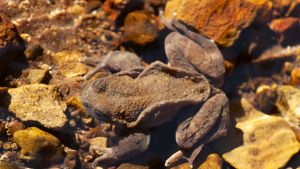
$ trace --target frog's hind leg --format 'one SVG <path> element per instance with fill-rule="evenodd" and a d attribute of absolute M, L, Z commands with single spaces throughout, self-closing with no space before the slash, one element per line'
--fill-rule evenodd
<path fill-rule="evenodd" d="M 177 129 L 176 134 L 176 141 L 179 146 L 181 150 L 180 151 L 184 150 L 184 155 L 181 157 L 185 157 L 189 162 L 191 166 L 198 155 L 201 151 L 203 145 L 220 137 L 226 135 L 229 122 L 229 113 L 228 100 L 225 94 L 221 93 L 215 95 L 203 104 L 200 110 L 192 117 L 187 119 L 180 123 Z M 170 157 L 167 161 L 169 164 L 175 160 Z M 192 152 L 188 155 L 185 155 L 187 151 Z"/>
<path fill-rule="evenodd" d="M 98 147 L 90 147 L 90 150 L 95 152 L 100 155 L 100 156 L 96 158 L 92 164 L 92 165 L 95 169 L 98 164 L 106 165 L 112 165 L 116 164 L 121 161 L 126 160 L 132 159 L 134 157 L 145 151 L 146 151 L 150 144 L 150 135 L 143 133 L 132 133 L 134 134 L 130 134 L 119 141 L 118 144 L 108 148 Z"/>

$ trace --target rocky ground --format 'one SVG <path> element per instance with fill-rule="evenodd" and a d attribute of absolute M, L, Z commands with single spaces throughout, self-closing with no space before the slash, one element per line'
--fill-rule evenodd
<path fill-rule="evenodd" d="M 300 16 L 300 1 L 296 0 L 173 0 L 85 0 L 0 0 L 0 7 L 0 168 L 91 168 L 91 163 L 99 154 L 88 149 L 93 145 L 108 147 L 106 133 L 114 129 L 108 124 L 100 122 L 90 116 L 81 103 L 80 96 L 86 84 L 97 78 L 109 75 L 107 71 L 98 72 L 92 79 L 86 81 L 82 78 L 93 67 L 80 62 L 81 58 L 89 57 L 93 58 L 102 56 L 113 50 L 131 51 L 138 55 L 146 66 L 157 59 L 166 62 L 163 40 L 169 32 L 159 20 L 159 10 L 163 10 L 166 18 L 171 19 L 176 12 L 176 18 L 188 25 L 191 29 L 215 41 L 220 49 L 225 59 L 226 75 L 222 89 L 229 98 L 231 121 L 227 136 L 207 145 L 199 158 L 195 167 L 200 169 L 225 168 L 255 169 L 260 168 L 300 168 L 300 108 Z M 118 169 L 135 168 L 164 168 L 164 161 L 170 153 L 176 151 L 156 128 L 154 144 L 149 150 L 135 159 L 109 167 Z M 189 168 L 189 164 L 184 162 L 170 168 L 176 169 Z"/>

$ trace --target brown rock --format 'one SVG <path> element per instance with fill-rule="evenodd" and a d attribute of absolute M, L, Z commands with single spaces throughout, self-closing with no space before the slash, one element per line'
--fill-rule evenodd
<path fill-rule="evenodd" d="M 291 84 L 295 86 L 300 85 L 300 68 L 294 68 L 291 72 Z"/>
<path fill-rule="evenodd" d="M 49 71 L 46 69 L 30 69 L 27 77 L 30 83 L 33 84 L 38 84 L 43 82 L 41 81 L 44 81 L 48 76 L 49 78 Z"/>
<path fill-rule="evenodd" d="M 191 26 L 204 35 L 214 40 L 219 44 L 225 46 L 231 46 L 234 42 L 239 36 L 240 32 L 250 24 L 253 20 L 256 15 L 257 10 L 261 7 L 261 1 L 249 0 L 200 0 L 170 0 L 166 6 L 165 12 L 165 16 L 170 19 L 172 18 L 174 13 L 177 13 L 176 18 Z"/>
<path fill-rule="evenodd" d="M 158 30 L 158 24 L 153 16 L 149 14 L 144 11 L 135 11 L 128 14 L 125 19 L 124 27 L 125 39 L 128 41 L 130 41 L 140 45 L 144 45 L 155 40 L 157 36 Z"/>
<path fill-rule="evenodd" d="M 10 96 L 8 102 L 10 102 L 8 107 L 10 112 L 14 114 L 21 120 L 24 122 L 37 122 L 47 128 L 55 129 L 59 129 L 63 128 L 66 124 L 67 118 L 64 112 L 65 112 L 67 106 L 61 99 L 58 90 L 57 86 L 40 84 L 34 84 L 30 85 L 26 85 L 16 88 L 7 90 Z"/>
<path fill-rule="evenodd" d="M 64 151 L 62 146 L 60 142 L 56 137 L 35 127 L 31 127 L 24 130 L 20 130 L 14 133 L 13 138 L 13 140 L 21 147 L 20 158 L 19 156 L 20 159 L 29 160 L 33 162 L 35 166 L 40 166 L 49 164 L 51 162 L 57 161 L 57 160 L 62 158 L 64 154 Z"/>
<path fill-rule="evenodd" d="M 12 60 L 16 56 L 19 54 L 21 54 L 25 49 L 25 45 L 23 40 L 20 36 L 17 30 L 15 25 L 7 20 L 7 18 L 0 14 L 0 70 L 3 69 L 4 66 L 8 64 L 8 62 Z"/>
<path fill-rule="evenodd" d="M 134 164 L 126 163 L 121 165 L 116 169 L 149 169 L 149 167 L 148 166 L 144 166 L 136 164 Z"/>

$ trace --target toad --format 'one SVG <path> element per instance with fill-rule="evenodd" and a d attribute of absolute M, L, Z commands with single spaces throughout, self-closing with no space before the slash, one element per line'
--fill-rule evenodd
<path fill-rule="evenodd" d="M 88 85 L 87 85 L 82 94 L 81 99 L 86 110 L 94 117 L 103 121 L 114 123 L 118 124 L 126 129 L 127 134 L 121 137 L 116 144 L 108 148 L 98 147 L 93 147 L 93 149 L 101 152 L 101 155 L 94 160 L 93 165 L 95 168 L 99 163 L 106 164 L 114 164 L 121 161 L 130 159 L 145 151 L 149 146 L 150 137 L 149 128 L 156 127 L 173 119 L 178 116 L 182 116 L 178 122 L 175 137 L 176 142 L 178 146 L 178 150 L 166 160 L 165 165 L 169 166 L 178 160 L 184 158 L 192 165 L 194 160 L 201 151 L 202 146 L 226 134 L 229 121 L 229 115 L 228 100 L 225 94 L 209 82 L 213 82 L 216 85 L 221 85 L 224 72 L 223 59 L 221 53 L 213 42 L 196 33 L 190 31 L 183 25 L 175 20 L 169 22 L 163 18 L 165 23 L 169 28 L 180 32 L 173 32 L 168 35 L 165 40 L 165 48 L 166 54 L 169 60 L 169 66 L 158 61 L 154 62 L 144 69 L 137 69 L 125 70 L 109 76 L 97 79 Z"/>

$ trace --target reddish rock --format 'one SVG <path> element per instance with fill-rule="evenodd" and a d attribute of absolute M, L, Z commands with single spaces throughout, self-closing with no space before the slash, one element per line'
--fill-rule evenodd
<path fill-rule="evenodd" d="M 157 36 L 158 30 L 158 24 L 153 16 L 144 11 L 135 11 L 128 14 L 125 19 L 124 27 L 125 39 L 128 41 L 130 41 L 140 45 L 144 45 L 155 40 Z"/>
<path fill-rule="evenodd" d="M 240 32 L 245 28 L 252 22 L 256 15 L 257 10 L 262 6 L 262 2 L 258 1 L 238 0 L 200 0 L 172 0 L 167 3 L 165 11 L 165 16 L 170 19 L 172 18 L 174 13 L 177 13 L 176 18 L 191 26 L 204 35 L 214 40 L 219 44 L 225 46 L 231 46 L 234 42 L 239 36 Z"/>
<path fill-rule="evenodd" d="M 22 53 L 25 49 L 25 45 L 23 40 L 20 36 L 17 30 L 15 25 L 13 23 L 9 22 L 7 18 L 0 14 L 0 70 L 2 70 L 6 64 L 19 54 L 23 54 Z"/>

